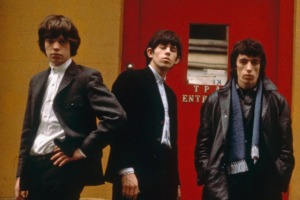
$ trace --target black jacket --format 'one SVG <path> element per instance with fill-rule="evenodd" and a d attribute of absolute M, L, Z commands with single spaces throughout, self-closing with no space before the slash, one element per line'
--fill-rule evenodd
<path fill-rule="evenodd" d="M 203 200 L 211 199 L 220 200 L 228 200 L 228 188 L 226 174 L 226 149 L 228 144 L 227 137 L 229 127 L 231 95 L 231 80 L 229 80 L 222 89 L 218 90 L 207 98 L 201 109 L 201 118 L 195 150 L 195 166 L 198 176 L 198 185 L 204 185 L 203 192 Z M 276 86 L 266 77 L 263 80 L 263 94 L 261 120 L 261 133 L 260 137 L 263 137 L 265 153 L 271 163 L 269 167 L 272 179 L 269 184 L 280 185 L 280 191 L 286 191 L 288 186 L 294 165 L 290 111 L 289 107 L 284 97 L 278 93 Z M 272 191 L 267 191 L 271 193 Z"/>
<path fill-rule="evenodd" d="M 170 133 L 172 149 L 168 155 L 163 155 L 161 141 L 164 117 L 164 108 L 155 78 L 151 69 L 148 67 L 141 70 L 129 70 L 124 72 L 118 77 L 113 86 L 112 92 L 114 93 L 126 112 L 128 118 L 126 128 L 121 132 L 119 137 L 112 144 L 106 175 L 108 181 L 112 182 L 118 174 L 121 169 L 133 167 L 140 183 L 143 179 L 144 183 L 151 182 L 158 177 L 165 177 L 169 178 L 168 183 L 179 185 L 178 161 L 177 154 L 177 101 L 174 93 L 165 83 L 165 88 L 168 101 L 170 124 Z"/>

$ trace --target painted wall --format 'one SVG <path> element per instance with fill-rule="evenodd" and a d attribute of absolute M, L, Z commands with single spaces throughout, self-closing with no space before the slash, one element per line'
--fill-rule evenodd
<path fill-rule="evenodd" d="M 295 0 L 294 25 L 294 52 L 293 57 L 294 55 L 293 66 L 293 84 L 292 95 L 292 115 L 294 147 L 294 153 L 296 161 L 295 170 L 294 168 L 292 179 L 290 185 L 290 200 L 300 200 L 300 192 L 299 188 L 300 184 L 300 131 L 300 103 L 299 105 L 300 99 L 300 43 L 300 0 Z"/>
<path fill-rule="evenodd" d="M 82 41 L 77 56 L 73 59 L 78 63 L 98 70 L 103 74 L 105 84 L 110 88 L 112 84 L 119 72 L 121 35 L 122 9 L 122 0 L 66 0 L 62 1 L 56 0 L 0 0 L 0 42 L 2 49 L 0 53 L 0 111 L 1 115 L 0 130 L 0 199 L 14 196 L 15 175 L 20 136 L 25 108 L 29 80 L 35 74 L 48 66 L 45 56 L 40 51 L 37 44 L 38 37 L 37 32 L 39 23 L 49 14 L 62 14 L 70 18 L 78 28 Z M 96 187 L 87 187 L 81 196 L 107 199 L 111 199 L 111 185 L 105 184 L 104 186 Z M 109 149 L 105 149 L 104 162 L 106 164 Z"/>
<path fill-rule="evenodd" d="M 15 174 L 17 162 L 18 149 L 21 130 L 27 95 L 28 85 L 31 76 L 47 67 L 47 63 L 45 57 L 39 50 L 37 43 L 37 27 L 44 17 L 51 13 L 63 14 L 71 18 L 79 30 L 82 42 L 77 55 L 74 59 L 76 62 L 99 70 L 103 74 L 105 84 L 110 88 L 120 70 L 120 56 L 122 29 L 121 31 L 122 15 L 122 0 L 67 0 L 63 1 L 55 0 L 50 1 L 46 0 L 0 0 L 0 42 L 1 46 L 0 57 L 0 112 L 1 116 L 0 129 L 0 199 L 7 198 L 12 198 L 14 194 Z M 294 62 L 293 81 L 292 113 L 294 137 L 294 146 L 296 161 L 296 167 L 294 171 L 290 187 L 290 200 L 300 200 L 300 192 L 299 188 L 300 182 L 300 133 L 300 117 L 299 113 L 300 109 L 300 62 L 300 0 L 295 0 Z M 87 187 L 81 195 L 84 197 L 111 199 L 111 184 L 106 184 L 103 186 L 91 187 Z M 103 161 L 106 164 L 109 148 L 105 149 Z"/>

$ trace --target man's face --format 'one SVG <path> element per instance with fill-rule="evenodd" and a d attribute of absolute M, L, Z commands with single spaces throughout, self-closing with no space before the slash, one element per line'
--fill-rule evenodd
<path fill-rule="evenodd" d="M 170 44 L 164 45 L 165 44 L 160 44 L 153 50 L 150 48 L 147 49 L 147 53 L 149 58 L 152 58 L 150 65 L 157 70 L 162 71 L 167 71 L 179 62 L 179 58 L 176 56 L 178 55 L 177 52 L 178 51 L 176 46 Z"/>
<path fill-rule="evenodd" d="M 50 63 L 54 66 L 58 66 L 66 62 L 71 56 L 70 46 L 69 41 L 68 41 L 62 37 L 62 35 L 57 38 L 53 39 L 45 39 L 45 49 L 46 55 Z"/>
<path fill-rule="evenodd" d="M 258 57 L 253 57 L 241 54 L 238 55 L 236 63 L 237 77 L 237 82 L 240 88 L 247 89 L 253 88 L 255 87 L 259 76 L 260 70 L 260 58 Z"/>

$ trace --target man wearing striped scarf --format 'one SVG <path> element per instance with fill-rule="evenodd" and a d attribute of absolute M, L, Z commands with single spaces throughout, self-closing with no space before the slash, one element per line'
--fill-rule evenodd
<path fill-rule="evenodd" d="M 198 132 L 195 150 L 195 166 L 198 176 L 198 185 L 204 185 L 202 196 L 202 200 L 212 199 L 217 200 L 282 200 L 281 193 L 287 191 L 288 186 L 294 165 L 290 111 L 288 104 L 284 97 L 278 92 L 276 87 L 265 74 L 266 58 L 262 45 L 258 41 L 251 39 L 245 39 L 235 44 L 230 58 L 231 72 L 231 77 L 221 90 L 217 91 L 208 97 L 201 109 L 201 114 L 200 127 Z"/>

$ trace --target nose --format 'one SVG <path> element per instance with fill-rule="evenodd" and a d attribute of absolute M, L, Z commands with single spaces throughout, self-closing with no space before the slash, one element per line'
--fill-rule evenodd
<path fill-rule="evenodd" d="M 253 66 L 251 62 L 248 62 L 246 65 L 246 69 L 247 71 L 251 71 L 253 68 Z"/>
<path fill-rule="evenodd" d="M 56 41 L 52 44 L 54 50 L 55 49 L 60 49 L 61 45 L 60 45 L 59 41 Z"/>
<path fill-rule="evenodd" d="M 168 55 L 171 51 L 171 47 L 169 46 L 167 46 L 166 51 L 167 54 L 168 52 Z"/>

